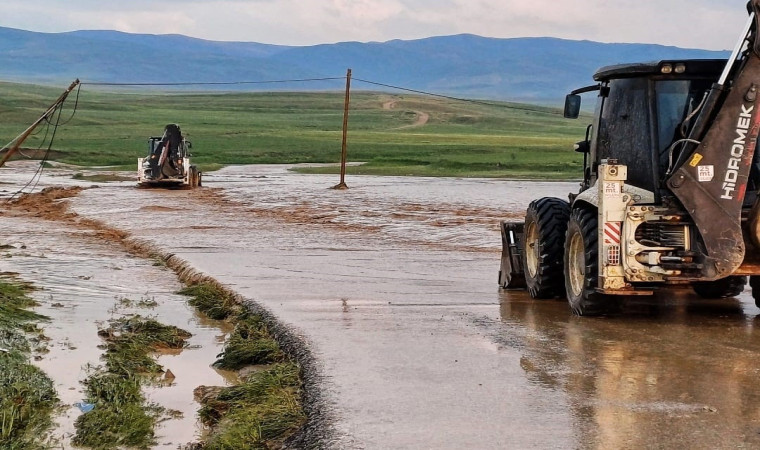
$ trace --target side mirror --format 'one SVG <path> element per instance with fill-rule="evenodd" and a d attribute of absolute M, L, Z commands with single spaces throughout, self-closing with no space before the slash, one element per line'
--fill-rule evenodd
<path fill-rule="evenodd" d="M 578 118 L 580 112 L 581 102 L 581 96 L 576 94 L 570 94 L 566 96 L 564 108 L 564 118 L 574 119 Z"/>
<path fill-rule="evenodd" d="M 584 140 L 579 142 L 574 145 L 574 150 L 577 152 L 587 154 L 590 152 L 590 143 L 588 140 Z"/>

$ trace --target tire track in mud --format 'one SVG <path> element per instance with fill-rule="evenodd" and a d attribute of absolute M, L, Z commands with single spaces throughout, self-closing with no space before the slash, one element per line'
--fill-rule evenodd
<path fill-rule="evenodd" d="M 159 260 L 175 273 L 181 283 L 188 285 L 199 283 L 208 283 L 224 292 L 246 307 L 249 311 L 262 317 L 272 336 L 278 343 L 286 354 L 294 360 L 302 368 L 303 398 L 303 407 L 308 421 L 301 430 L 286 443 L 287 448 L 329 448 L 336 440 L 333 425 L 335 421 L 329 402 L 322 393 L 323 377 L 319 363 L 311 351 L 309 342 L 294 329 L 283 323 L 271 312 L 253 300 L 245 298 L 208 275 L 198 271 L 186 261 L 148 241 L 135 238 L 128 232 L 111 227 L 100 221 L 82 217 L 69 210 L 69 203 L 66 199 L 75 197 L 86 188 L 80 187 L 49 187 L 38 193 L 27 194 L 14 201 L 6 202 L 7 207 L 0 215 L 8 215 L 16 217 L 31 217 L 51 221 L 62 222 L 75 228 L 94 232 L 94 238 L 103 239 L 122 246 L 126 251 L 134 256 Z M 218 199 L 218 194 L 210 190 L 204 190 L 202 197 Z"/>

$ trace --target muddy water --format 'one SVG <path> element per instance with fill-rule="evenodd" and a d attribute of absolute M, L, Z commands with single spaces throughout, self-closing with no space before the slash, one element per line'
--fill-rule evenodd
<path fill-rule="evenodd" d="M 562 302 L 534 302 L 522 293 L 502 293 L 499 324 L 484 325 L 498 345 L 521 352 L 520 365 L 531 384 L 566 393 L 574 427 L 580 435 L 583 448 L 758 448 L 760 442 L 760 393 L 756 380 L 760 372 L 760 329 L 757 309 L 745 293 L 738 298 L 716 301 L 696 299 L 688 290 L 678 290 L 648 298 L 629 299 L 623 303 L 623 315 L 591 321 L 569 316 Z"/>
<path fill-rule="evenodd" d="M 107 325 L 107 321 L 125 314 L 140 314 L 190 331 L 189 347 L 178 354 L 160 356 L 159 363 L 177 375 L 172 384 L 159 387 L 145 387 L 148 399 L 169 410 L 181 412 L 181 416 L 162 423 L 157 431 L 159 445 L 180 445 L 195 440 L 202 431 L 197 421 L 198 404 L 193 397 L 193 389 L 199 385 L 228 385 L 228 374 L 218 372 L 209 367 L 221 349 L 227 330 L 219 324 L 199 317 L 186 303 L 187 298 L 175 294 L 181 287 L 171 271 L 153 265 L 152 261 L 129 256 L 119 247 L 95 238 L 91 233 L 50 221 L 5 217 L 0 217 L 0 234 L 3 243 L 14 247 L 3 251 L 2 271 L 15 272 L 40 289 L 31 294 L 40 304 L 36 311 L 50 318 L 50 322 L 42 325 L 45 335 L 50 338 L 48 351 L 35 363 L 53 378 L 64 411 L 56 419 L 58 426 L 52 436 L 61 444 L 55 448 L 70 448 L 70 440 L 74 432 L 74 422 L 81 412 L 73 405 L 84 400 L 84 388 L 81 383 L 88 375 L 87 366 L 100 366 L 101 344 L 96 332 Z"/>
<path fill-rule="evenodd" d="M 454 248 L 493 249 L 501 245 L 492 238 L 500 219 L 521 218 L 529 200 L 536 196 L 559 195 L 564 191 L 577 190 L 577 183 L 551 183 L 496 180 L 404 177 L 361 177 L 349 180 L 349 191 L 335 191 L 326 189 L 339 181 L 333 177 L 287 174 L 278 166 L 256 166 L 256 168 L 230 168 L 217 174 L 210 174 L 209 182 L 224 184 L 226 197 L 244 203 L 259 212 L 268 212 L 290 221 L 303 221 L 307 223 L 342 225 L 348 228 L 378 232 L 386 240 L 427 244 L 449 245 Z"/>
<path fill-rule="evenodd" d="M 623 315 L 599 319 L 574 318 L 563 301 L 534 302 L 523 293 L 498 291 L 496 280 L 499 246 L 498 219 L 521 216 L 530 199 L 546 195 L 564 196 L 577 188 L 575 183 L 537 183 L 490 180 L 348 177 L 349 191 L 327 189 L 338 181 L 333 177 L 298 175 L 273 166 L 232 167 L 203 177 L 206 188 L 195 191 L 137 190 L 122 182 L 84 191 L 72 201 L 73 210 L 155 243 L 272 311 L 307 340 L 320 365 L 321 388 L 328 401 L 324 408 L 334 420 L 333 448 L 757 448 L 760 444 L 760 386 L 760 330 L 756 327 L 758 310 L 747 292 L 734 299 L 717 302 L 700 301 L 683 290 L 625 302 Z"/>

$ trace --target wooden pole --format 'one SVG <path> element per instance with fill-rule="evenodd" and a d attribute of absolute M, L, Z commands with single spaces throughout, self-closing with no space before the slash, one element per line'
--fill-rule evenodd
<path fill-rule="evenodd" d="M 335 189 L 349 189 L 345 181 L 346 170 L 347 152 L 348 114 L 349 116 L 350 94 L 350 88 L 352 72 L 350 68 L 347 70 L 346 81 L 346 86 L 344 108 L 342 142 L 340 183 L 332 188 Z"/>
<path fill-rule="evenodd" d="M 59 105 L 65 101 L 69 93 L 80 83 L 79 79 L 76 79 L 53 104 L 48 109 L 45 113 L 30 126 L 20 135 L 13 140 L 11 145 L 7 150 L 0 162 L 0 168 L 11 158 L 11 156 L 17 152 L 22 144 L 35 129 L 38 126 L 54 112 Z"/>

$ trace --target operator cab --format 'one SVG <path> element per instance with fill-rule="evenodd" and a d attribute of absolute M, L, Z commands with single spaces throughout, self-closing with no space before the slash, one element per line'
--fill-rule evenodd
<path fill-rule="evenodd" d="M 614 159 L 628 167 L 628 183 L 654 193 L 656 201 L 660 201 L 663 182 L 678 157 L 679 146 L 672 146 L 674 142 L 687 137 L 690 128 L 709 89 L 719 78 L 726 64 L 724 59 L 665 61 L 609 66 L 598 69 L 593 78 L 599 84 L 574 91 L 567 97 L 565 105 L 565 117 L 577 119 L 580 109 L 580 93 L 598 91 L 598 99 L 593 121 L 588 129 L 586 139 L 575 148 L 585 154 L 583 190 L 587 189 L 596 182 L 598 165 L 604 159 Z"/>

